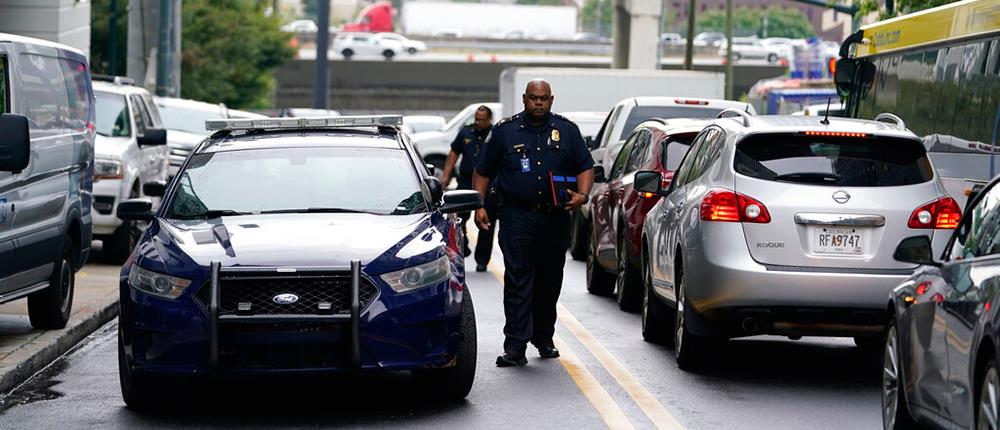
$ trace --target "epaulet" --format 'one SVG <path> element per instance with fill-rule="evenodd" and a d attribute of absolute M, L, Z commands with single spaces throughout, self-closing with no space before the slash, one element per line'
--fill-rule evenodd
<path fill-rule="evenodd" d="M 557 113 L 551 112 L 550 113 L 552 117 L 563 121 L 572 122 L 571 120 Z"/>
<path fill-rule="evenodd" d="M 516 114 L 509 117 L 506 117 L 500 120 L 497 124 L 497 126 L 500 126 L 511 122 L 515 120 L 519 117 L 520 114 Z"/>

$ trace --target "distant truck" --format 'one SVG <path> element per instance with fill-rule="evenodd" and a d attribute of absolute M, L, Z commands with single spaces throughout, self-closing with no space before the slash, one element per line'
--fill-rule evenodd
<path fill-rule="evenodd" d="M 385 32 L 393 32 L 393 17 L 395 10 L 390 1 L 378 1 L 363 8 L 354 22 L 342 24 L 341 32 L 368 32 L 372 33 Z"/>
<path fill-rule="evenodd" d="M 421 2 L 410 1 L 403 4 L 400 19 L 401 31 L 406 34 L 430 36 L 435 34 L 435 30 L 447 28 L 453 34 L 458 34 L 466 38 L 513 38 L 557 39 L 572 40 L 577 31 L 577 8 L 569 6 L 546 6 L 486 3 L 463 3 Z"/>
<path fill-rule="evenodd" d="M 503 108 L 502 117 L 510 116 L 520 111 L 523 105 L 521 99 L 527 82 L 535 78 L 545 78 L 552 86 L 556 101 L 552 109 L 556 112 L 587 111 L 606 112 L 623 99 L 640 96 L 692 97 L 707 99 L 724 99 L 724 73 L 670 70 L 662 71 L 607 69 L 511 67 L 502 71 L 499 80 L 499 100 Z"/>

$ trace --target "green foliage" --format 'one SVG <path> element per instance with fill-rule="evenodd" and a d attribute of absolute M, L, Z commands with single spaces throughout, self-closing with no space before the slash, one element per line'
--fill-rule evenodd
<path fill-rule="evenodd" d="M 289 45 L 290 35 L 280 31 L 280 19 L 276 14 L 269 17 L 264 15 L 265 5 L 255 2 L 236 0 L 184 0 L 182 15 L 182 97 L 213 102 L 223 102 L 233 108 L 257 108 L 268 107 L 273 86 L 273 71 L 292 58 L 294 51 Z"/>
<path fill-rule="evenodd" d="M 126 70 L 127 33 L 127 8 L 128 0 L 117 0 L 117 10 L 112 13 L 110 0 L 92 0 L 91 5 L 91 72 L 98 74 L 109 74 L 116 73 L 120 75 L 124 74 Z M 110 63 L 109 42 L 110 33 L 109 29 L 113 15 L 115 20 L 117 49 L 116 56 L 116 67 L 112 68 Z"/>
<path fill-rule="evenodd" d="M 606 35 L 610 35 L 612 31 L 613 8 L 612 4 L 614 0 L 586 0 L 581 12 L 582 31 L 592 32 Z"/>
<path fill-rule="evenodd" d="M 764 17 L 767 16 L 767 37 L 773 37 L 804 38 L 814 36 L 815 32 L 806 16 L 796 9 L 788 9 L 776 7 L 770 7 L 763 9 L 753 9 L 741 7 L 733 9 L 733 27 L 734 35 L 741 36 L 755 35 L 763 38 Z M 713 10 L 699 13 L 697 17 L 697 31 L 708 31 L 725 32 L 725 10 Z"/>
<path fill-rule="evenodd" d="M 895 9 L 893 13 L 889 13 L 878 0 L 855 0 L 854 4 L 859 7 L 859 15 L 864 16 L 874 12 L 878 12 L 879 16 L 878 20 L 882 20 L 919 11 L 944 5 L 959 0 L 895 0 Z"/>
<path fill-rule="evenodd" d="M 563 5 L 562 0 L 516 0 L 516 4 L 531 5 Z"/>

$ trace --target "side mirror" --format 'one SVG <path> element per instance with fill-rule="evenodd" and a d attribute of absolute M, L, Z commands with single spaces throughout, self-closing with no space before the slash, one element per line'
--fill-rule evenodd
<path fill-rule="evenodd" d="M 634 174 L 634 189 L 640 192 L 652 193 L 657 194 L 662 194 L 662 176 L 659 172 L 651 171 L 640 171 Z"/>
<path fill-rule="evenodd" d="M 148 196 L 159 197 L 163 197 L 165 194 L 167 183 L 163 181 L 156 181 L 152 182 L 148 182 L 143 185 L 143 194 Z"/>
<path fill-rule="evenodd" d="M 483 206 L 483 202 L 479 192 L 472 190 L 455 190 L 444 193 L 443 198 L 444 202 L 440 209 L 442 213 L 452 213 L 473 211 Z"/>
<path fill-rule="evenodd" d="M 853 82 L 856 70 L 856 61 L 848 58 L 841 58 L 836 62 L 834 79 L 838 95 L 842 97 L 847 97 L 851 92 L 853 86 Z"/>
<path fill-rule="evenodd" d="M 940 264 L 934 261 L 932 255 L 932 246 L 930 238 L 926 236 L 916 236 L 903 239 L 894 252 L 893 257 L 895 260 L 903 262 L 923 265 L 940 266 Z"/>
<path fill-rule="evenodd" d="M 603 183 L 607 182 L 607 180 L 603 166 L 599 165 L 595 165 L 593 168 L 594 174 L 594 183 Z"/>
<path fill-rule="evenodd" d="M 138 137 L 137 141 L 139 146 L 163 146 L 167 144 L 167 131 L 163 129 L 150 128 L 145 130 L 144 134 Z"/>
<path fill-rule="evenodd" d="M 431 176 L 424 178 L 424 183 L 429 188 L 432 206 L 436 207 L 440 206 L 444 192 L 443 187 L 439 179 Z"/>
<path fill-rule="evenodd" d="M 116 216 L 120 219 L 126 221 L 151 221 L 155 218 L 152 209 L 152 203 L 150 199 L 146 198 L 138 198 L 125 200 L 120 202 L 117 209 Z"/>
<path fill-rule="evenodd" d="M 589 136 L 584 138 L 585 143 L 587 148 L 591 150 L 593 150 L 598 149 L 599 145 L 599 141 L 597 140 L 592 136 Z"/>
<path fill-rule="evenodd" d="M 25 116 L 13 114 L 0 114 L 0 136 L 4 136 L 0 141 L 0 171 L 19 173 L 28 167 L 30 156 L 30 144 L 29 123 Z"/>

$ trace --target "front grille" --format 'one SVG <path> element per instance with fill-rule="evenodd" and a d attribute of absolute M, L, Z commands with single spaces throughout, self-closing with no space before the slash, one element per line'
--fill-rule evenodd
<path fill-rule="evenodd" d="M 351 277 L 349 271 L 332 275 L 287 277 L 255 276 L 225 276 L 220 278 L 220 304 L 219 315 L 302 315 L 351 314 Z M 359 288 L 360 308 L 364 309 L 374 300 L 378 293 L 378 288 L 362 277 Z M 291 293 L 299 298 L 294 303 L 280 304 L 274 301 L 275 296 Z M 329 309 L 320 309 L 320 303 L 329 303 Z M 239 310 L 240 304 L 244 307 L 249 304 L 250 309 Z"/>

